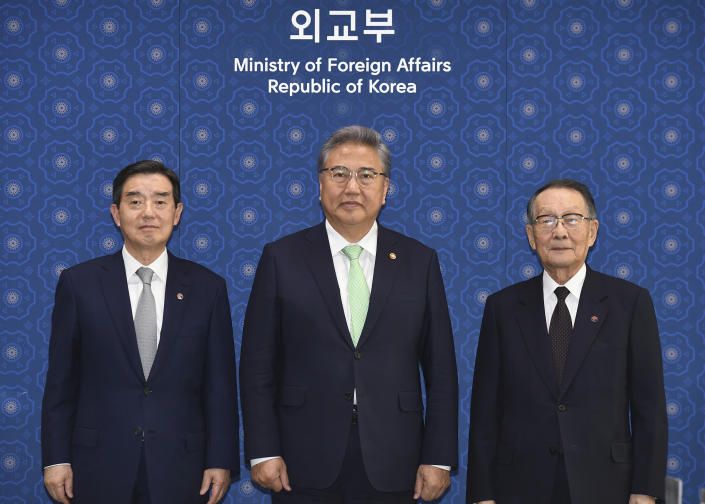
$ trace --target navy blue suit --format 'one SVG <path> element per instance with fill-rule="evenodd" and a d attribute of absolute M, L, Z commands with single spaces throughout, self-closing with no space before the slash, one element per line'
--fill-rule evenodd
<path fill-rule="evenodd" d="M 238 473 L 238 425 L 234 353 L 230 309 L 224 280 L 204 267 L 169 254 L 169 259 L 162 329 L 158 349 L 149 378 L 145 382 L 138 352 L 122 253 L 118 252 L 77 265 L 62 272 L 57 288 L 53 315 L 48 370 L 42 410 L 42 457 L 44 466 L 65 462 L 71 463 L 74 473 L 74 503 L 126 504 L 130 500 L 142 451 L 145 458 L 151 501 L 155 503 L 189 503 L 204 502 L 198 494 L 204 468 L 223 468 Z"/>
<path fill-rule="evenodd" d="M 550 502 L 557 462 L 564 460 L 572 504 L 627 504 L 631 492 L 663 498 L 666 463 L 667 429 L 661 351 L 656 318 L 648 291 L 628 282 L 588 269 L 581 293 L 560 391 L 557 384 L 546 324 L 541 276 L 508 287 L 487 298 L 475 364 L 471 410 L 467 503 L 493 499 L 499 504 L 545 504 Z"/>
<path fill-rule="evenodd" d="M 359 435 L 364 469 L 374 489 L 387 492 L 411 491 L 419 464 L 457 465 L 457 373 L 451 327 L 438 260 L 434 251 L 414 240 L 380 226 L 369 309 L 357 348 L 353 346 L 347 326 L 324 223 L 266 245 L 259 263 L 245 318 L 240 373 L 246 459 L 282 455 L 293 486 L 324 489 L 334 482 L 341 469 L 350 433 L 354 388 L 359 406 Z M 426 383 L 426 403 L 425 422 L 419 363 Z"/>

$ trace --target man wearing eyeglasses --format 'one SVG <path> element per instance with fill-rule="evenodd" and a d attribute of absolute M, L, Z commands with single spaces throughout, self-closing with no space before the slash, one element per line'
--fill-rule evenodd
<path fill-rule="evenodd" d="M 667 429 L 660 343 L 653 305 L 648 291 L 627 281 L 598 273 L 584 264 L 590 248 L 596 241 L 598 226 L 594 201 L 586 185 L 569 179 L 553 180 L 534 193 L 527 206 L 527 237 L 544 268 L 544 274 L 501 290 L 487 298 L 476 357 L 471 406 L 467 502 L 487 504 L 653 504 L 656 498 L 663 499 L 667 448 Z"/>
<path fill-rule="evenodd" d="M 335 132 L 323 145 L 317 165 L 324 222 L 264 246 L 245 316 L 240 370 L 246 458 L 251 464 L 252 481 L 271 490 L 274 503 L 346 502 L 409 503 L 420 497 L 427 501 L 440 497 L 450 483 L 449 470 L 457 464 L 457 374 L 451 326 L 438 259 L 433 250 L 412 239 L 376 224 L 389 184 L 390 152 L 376 131 L 354 125 Z M 419 363 L 424 375 L 426 399 L 425 416 L 419 369 Z"/>

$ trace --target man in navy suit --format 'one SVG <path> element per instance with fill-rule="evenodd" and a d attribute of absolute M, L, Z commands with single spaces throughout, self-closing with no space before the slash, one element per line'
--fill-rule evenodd
<path fill-rule="evenodd" d="M 526 231 L 531 248 L 535 250 L 544 268 L 544 274 L 501 290 L 487 298 L 476 357 L 471 406 L 467 502 L 507 504 L 652 504 L 664 495 L 667 441 L 667 427 L 660 342 L 653 305 L 648 291 L 627 281 L 602 274 L 585 266 L 586 257 L 597 236 L 598 224 L 593 197 L 585 185 L 569 179 L 557 179 L 540 188 L 528 202 Z"/>
<path fill-rule="evenodd" d="M 318 162 L 320 199 L 326 221 L 264 246 L 245 315 L 240 373 L 246 458 L 252 463 L 251 480 L 274 491 L 273 502 L 409 502 L 420 497 L 430 501 L 440 496 L 450 484 L 449 471 L 457 462 L 457 374 L 451 327 L 437 254 L 421 243 L 378 225 L 376 219 L 385 199 L 389 183 L 390 153 L 377 132 L 356 125 L 336 131 L 323 145 Z M 424 416 L 419 363 L 425 380 L 426 403 Z"/>
<path fill-rule="evenodd" d="M 205 503 L 210 488 L 209 504 L 216 504 L 227 491 L 231 471 L 238 473 L 238 425 L 234 350 L 230 309 L 224 280 L 201 265 L 172 256 L 165 246 L 182 213 L 178 176 L 157 161 L 141 161 L 124 168 L 114 179 L 111 213 L 125 240 L 121 252 L 79 264 L 62 272 L 57 286 L 49 354 L 49 363 L 42 409 L 42 451 L 45 485 L 52 498 L 62 503 L 107 504 Z"/>

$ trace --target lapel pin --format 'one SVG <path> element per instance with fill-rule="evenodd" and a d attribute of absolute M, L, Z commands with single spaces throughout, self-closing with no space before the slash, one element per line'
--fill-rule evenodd
<path fill-rule="evenodd" d="M 590 318 L 590 321 L 593 323 L 597 323 L 599 320 L 598 316 L 594 315 L 593 314 Z"/>
<path fill-rule="evenodd" d="M 390 252 L 389 254 L 389 258 L 392 260 L 395 260 L 397 257 L 395 253 L 394 252 Z"/>
<path fill-rule="evenodd" d="M 179 300 L 183 300 L 184 296 L 181 292 L 177 293 L 177 299 Z"/>

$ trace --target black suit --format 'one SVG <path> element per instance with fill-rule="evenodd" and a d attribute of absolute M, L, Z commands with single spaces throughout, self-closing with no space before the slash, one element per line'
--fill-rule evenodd
<path fill-rule="evenodd" d="M 353 346 L 344 313 L 324 223 L 265 245 L 256 275 L 245 318 L 240 372 L 246 459 L 282 455 L 293 486 L 324 489 L 333 483 L 341 469 L 351 427 L 352 393 L 356 389 L 359 408 L 359 434 L 365 471 L 375 489 L 388 492 L 412 490 L 419 463 L 457 466 L 457 374 L 451 328 L 439 265 L 435 252 L 416 241 L 380 226 L 369 310 L 357 348 Z M 423 368 L 427 399 L 425 426 L 419 365 Z"/>
<path fill-rule="evenodd" d="M 152 503 L 190 503 L 205 501 L 198 495 L 204 468 L 224 468 L 238 474 L 238 427 L 234 351 L 229 304 L 224 280 L 202 266 L 170 255 L 169 260 L 161 337 L 149 378 L 145 381 L 137 345 L 122 252 L 77 265 L 62 272 L 57 288 L 53 317 L 48 370 L 42 410 L 42 456 L 44 466 L 68 462 L 73 466 L 75 503 L 126 504 L 130 499 L 143 449 Z"/>
<path fill-rule="evenodd" d="M 558 389 L 546 325 L 541 276 L 508 287 L 487 299 L 476 359 L 472 394 L 467 502 L 494 499 L 499 504 L 549 503 L 558 462 L 563 459 L 573 504 L 626 504 L 632 492 L 663 498 L 667 443 L 667 429 L 660 345 L 656 318 L 649 292 L 631 283 L 596 272 L 588 268 L 581 294 L 563 377 L 562 386 Z"/>

